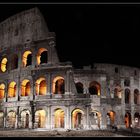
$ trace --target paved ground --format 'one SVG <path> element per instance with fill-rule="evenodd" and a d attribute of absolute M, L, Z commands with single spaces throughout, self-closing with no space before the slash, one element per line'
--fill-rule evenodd
<path fill-rule="evenodd" d="M 65 132 L 67 131 L 55 131 L 57 130 L 49 131 L 41 131 L 25 130 L 10 130 L 4 131 L 6 130 L 1 130 L 0 133 L 0 137 L 104 137 L 102 136 L 111 137 L 119 137 L 136 136 L 140 136 L 140 134 L 133 134 L 135 133 L 131 134 L 130 132 L 125 131 L 121 131 L 115 132 L 104 130 L 97 130 L 81 131 L 76 131 L 72 130 Z"/>

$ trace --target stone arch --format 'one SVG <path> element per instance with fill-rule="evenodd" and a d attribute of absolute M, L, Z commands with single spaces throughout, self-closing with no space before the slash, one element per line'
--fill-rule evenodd
<path fill-rule="evenodd" d="M 4 114 L 1 110 L 0 112 L 0 128 L 3 128 L 4 126 Z"/>
<path fill-rule="evenodd" d="M 54 78 L 53 81 L 53 87 L 52 88 L 53 94 L 64 94 L 65 92 L 65 82 L 63 77 L 59 76 L 58 76 Z"/>
<path fill-rule="evenodd" d="M 5 96 L 5 84 L 1 83 L 0 86 L 0 99 L 3 99 Z"/>
<path fill-rule="evenodd" d="M 32 52 L 28 50 L 23 53 L 22 61 L 23 67 L 26 67 L 32 64 Z"/>
<path fill-rule="evenodd" d="M 46 79 L 44 77 L 40 77 L 37 81 L 36 79 L 36 95 L 46 95 L 47 90 L 47 86 Z"/>
<path fill-rule="evenodd" d="M 60 109 L 62 108 L 57 108 L 56 110 L 55 108 L 54 115 L 54 127 L 57 128 L 64 128 L 65 126 L 65 115 L 64 110 Z"/>
<path fill-rule="evenodd" d="M 78 82 L 74 85 L 76 85 L 77 93 L 83 93 L 84 91 L 83 84 L 80 82 Z"/>
<path fill-rule="evenodd" d="M 131 96 L 130 93 L 130 89 L 126 88 L 125 91 L 125 103 L 128 104 L 130 103 Z"/>
<path fill-rule="evenodd" d="M 98 82 L 94 81 L 92 81 L 91 83 L 90 81 L 89 88 L 89 93 L 92 95 L 100 95 L 101 90 L 101 86 Z"/>
<path fill-rule="evenodd" d="M 46 48 L 41 48 L 38 50 L 37 57 L 37 64 L 39 65 L 45 63 L 49 62 L 48 61 L 48 52 Z"/>
<path fill-rule="evenodd" d="M 21 96 L 29 96 L 30 94 L 31 88 L 30 81 L 28 79 L 24 79 L 21 84 Z"/>
<path fill-rule="evenodd" d="M 40 109 L 36 111 L 35 114 L 35 128 L 45 128 L 46 126 L 46 111 L 44 109 Z"/>
<path fill-rule="evenodd" d="M 134 104 L 138 104 L 139 102 L 139 91 L 140 90 L 136 89 L 134 91 Z"/>
<path fill-rule="evenodd" d="M 16 112 L 12 110 L 8 112 L 7 117 L 7 127 L 10 128 L 15 128 L 16 118 Z"/>
<path fill-rule="evenodd" d="M 11 58 L 11 70 L 13 70 L 18 68 L 18 55 L 17 54 L 13 54 Z"/>
<path fill-rule="evenodd" d="M 122 96 L 122 90 L 120 85 L 116 85 L 114 89 L 114 97 L 117 98 L 121 98 Z"/>
<path fill-rule="evenodd" d="M 1 61 L 1 72 L 6 72 L 7 70 L 7 66 L 8 60 L 5 56 Z"/>
<path fill-rule="evenodd" d="M 101 113 L 99 111 L 93 110 L 90 115 L 91 127 L 94 129 L 100 129 L 101 117 Z"/>
<path fill-rule="evenodd" d="M 114 110 L 113 112 L 112 110 L 108 112 L 107 115 L 107 125 L 110 126 L 114 125 L 115 123 L 115 118 L 116 114 Z"/>
<path fill-rule="evenodd" d="M 128 112 L 126 112 L 125 117 L 125 124 L 126 128 L 130 128 L 131 124 L 132 124 L 131 119 L 131 114 Z"/>
<path fill-rule="evenodd" d="M 21 125 L 20 123 L 21 127 L 22 128 L 29 128 L 29 124 L 31 115 L 29 110 L 25 109 L 21 111 L 20 116 L 20 121 Z"/>
<path fill-rule="evenodd" d="M 140 116 L 139 112 L 135 112 L 134 117 L 134 119 L 135 127 L 139 127 L 140 125 Z"/>
<path fill-rule="evenodd" d="M 83 117 L 84 113 L 83 110 L 79 109 L 80 108 L 76 108 L 72 111 L 71 115 L 72 119 L 71 118 L 72 122 L 72 128 L 77 128 L 75 129 L 82 128 L 83 128 L 84 124 L 83 123 Z"/>
<path fill-rule="evenodd" d="M 16 83 L 17 82 L 14 81 L 10 82 L 10 83 L 8 87 L 8 98 L 11 98 L 16 96 Z"/>

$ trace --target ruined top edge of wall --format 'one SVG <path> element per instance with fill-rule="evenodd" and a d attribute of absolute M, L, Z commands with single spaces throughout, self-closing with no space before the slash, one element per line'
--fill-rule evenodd
<path fill-rule="evenodd" d="M 140 68 L 132 66 L 122 65 L 115 64 L 107 63 L 94 63 L 94 67 L 99 68 L 97 67 L 102 68 L 100 67 L 105 68 L 113 67 L 116 68 L 114 67 L 129 69 L 127 70 L 137 69 L 135 70 L 140 70 Z"/>
<path fill-rule="evenodd" d="M 28 42 L 30 42 L 38 40 L 42 40 L 50 36 L 48 28 L 45 20 L 39 9 L 35 7 L 35 8 L 30 9 L 16 14 L 8 18 L 2 22 L 0 24 L 0 50 L 6 49 L 11 46 L 14 46 Z"/>
<path fill-rule="evenodd" d="M 19 13 L 13 15 L 1 22 L 0 23 L 0 27 L 6 25 L 4 24 L 9 24 L 10 19 L 12 21 L 16 19 L 16 18 L 20 18 L 21 16 L 28 15 L 30 13 L 39 13 L 40 12 L 38 8 L 36 7 L 28 10 L 25 10 Z"/>

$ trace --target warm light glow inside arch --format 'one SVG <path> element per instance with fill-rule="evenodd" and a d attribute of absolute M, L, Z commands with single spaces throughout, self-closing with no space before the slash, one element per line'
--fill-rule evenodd
<path fill-rule="evenodd" d="M 101 86 L 98 82 L 94 81 L 92 81 L 91 83 L 90 81 L 89 88 L 89 93 L 93 95 L 97 95 L 100 96 L 101 90 Z"/>
<path fill-rule="evenodd" d="M 38 125 L 38 128 L 45 128 L 46 126 L 46 114 L 45 110 L 38 110 L 37 112 L 36 110 L 35 117 L 35 121 Z"/>
<path fill-rule="evenodd" d="M 12 81 L 9 85 L 8 90 L 8 97 L 11 98 L 16 96 L 16 82 Z"/>
<path fill-rule="evenodd" d="M 38 65 L 41 63 L 41 55 L 43 52 L 48 51 L 46 48 L 41 48 L 38 50 L 38 53 L 37 53 L 37 63 Z M 46 58 L 46 59 L 48 59 Z M 47 56 L 46 56 L 47 57 Z"/>
<path fill-rule="evenodd" d="M 23 55 L 22 61 L 23 65 L 23 67 L 26 67 L 27 65 L 27 63 L 28 59 L 27 61 L 29 54 L 33 54 L 32 53 L 31 51 L 25 51 Z"/>
<path fill-rule="evenodd" d="M 4 84 L 0 84 L 0 99 L 3 99 L 4 98 L 5 90 L 5 85 Z"/>
<path fill-rule="evenodd" d="M 7 62 L 8 62 L 7 58 L 3 58 L 1 62 L 1 71 L 4 72 L 7 70 L 6 65 L 7 67 Z"/>
<path fill-rule="evenodd" d="M 46 79 L 43 77 L 39 78 L 36 82 L 36 95 L 46 95 L 47 90 Z"/>
<path fill-rule="evenodd" d="M 77 108 L 78 109 L 74 109 L 72 112 L 72 126 L 73 128 L 77 128 L 81 126 L 79 125 L 82 125 L 82 121 L 84 113 L 81 109 Z"/>
<path fill-rule="evenodd" d="M 60 89 L 63 84 L 64 87 L 64 78 L 60 76 L 58 76 L 53 79 L 53 83 L 52 90 L 54 95 L 56 92 L 58 93 L 56 94 L 61 94 L 61 89 Z M 58 92 L 56 90 L 56 86 L 58 87 Z M 58 85 L 56 85 L 56 82 L 58 81 L 59 80 L 58 84 L 57 82 Z"/>
<path fill-rule="evenodd" d="M 29 96 L 30 94 L 31 87 L 30 86 L 30 81 L 27 79 L 26 79 L 22 81 L 21 86 L 21 96 Z"/>
<path fill-rule="evenodd" d="M 64 112 L 61 108 L 57 108 L 59 109 L 56 109 L 54 114 L 55 124 L 55 128 L 64 128 Z"/>

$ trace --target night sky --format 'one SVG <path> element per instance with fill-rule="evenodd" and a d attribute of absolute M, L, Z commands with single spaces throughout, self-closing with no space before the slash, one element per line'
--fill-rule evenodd
<path fill-rule="evenodd" d="M 119 4 L 74 4 L 20 4 L 4 5 L 0 4 L 0 22 L 11 16 L 17 13 L 34 7 L 38 7 L 46 19 L 49 30 L 56 33 L 56 47 L 60 61 L 63 62 L 67 61 L 71 61 L 74 66 L 78 68 L 83 65 L 90 65 L 94 63 L 111 63 L 116 64 L 133 66 L 140 67 L 140 61 L 139 63 L 140 57 L 140 50 L 139 52 L 140 44 L 140 5 L 136 5 L 132 4 L 129 5 Z"/>

